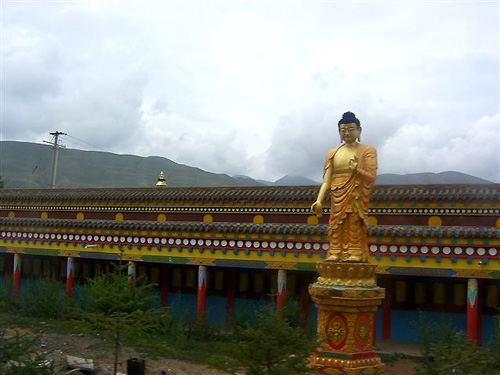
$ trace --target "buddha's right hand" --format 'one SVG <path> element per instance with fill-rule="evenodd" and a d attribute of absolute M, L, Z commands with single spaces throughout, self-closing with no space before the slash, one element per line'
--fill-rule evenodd
<path fill-rule="evenodd" d="M 321 217 L 323 212 L 322 209 L 323 208 L 321 203 L 320 201 L 316 201 L 311 207 L 311 212 L 317 214 L 315 215 L 319 218 Z"/>

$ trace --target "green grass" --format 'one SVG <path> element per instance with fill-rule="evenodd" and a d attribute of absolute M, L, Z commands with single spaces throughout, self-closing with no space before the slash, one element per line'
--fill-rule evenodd
<path fill-rule="evenodd" d="M 201 329 L 193 329 L 195 322 L 184 321 L 175 323 L 185 328 L 175 327 L 180 329 L 176 332 L 170 333 L 166 330 L 161 332 L 156 333 L 148 332 L 146 336 L 138 337 L 132 342 L 125 342 L 126 346 L 130 347 L 152 358 L 164 357 L 182 360 L 187 360 L 194 363 L 205 364 L 208 362 L 208 358 L 223 349 L 223 341 L 226 337 L 214 334 L 215 330 L 213 327 L 202 329 L 206 332 L 204 334 Z M 0 313 L 0 331 L 7 329 L 12 329 L 29 330 L 34 333 L 39 334 L 47 333 L 66 334 L 68 335 L 82 333 L 89 333 L 88 331 L 82 332 L 79 325 L 72 319 L 51 319 L 41 320 L 35 317 L 21 315 L 15 312 Z M 189 324 L 192 328 L 187 328 Z"/>
<path fill-rule="evenodd" d="M 36 332 L 40 332 L 40 330 L 46 332 L 62 334 L 70 334 L 74 333 L 74 324 L 71 320 L 50 319 L 42 320 L 39 318 L 29 316 L 25 316 L 14 313 L 0 313 L 0 330 L 19 328 L 20 329 L 30 329 Z"/>

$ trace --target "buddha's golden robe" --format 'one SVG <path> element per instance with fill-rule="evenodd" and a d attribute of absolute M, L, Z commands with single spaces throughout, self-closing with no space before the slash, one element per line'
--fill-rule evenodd
<path fill-rule="evenodd" d="M 354 172 L 349 168 L 336 170 L 332 169 L 331 182 L 331 210 L 328 233 L 330 240 L 328 256 L 341 261 L 368 261 L 367 227 L 368 223 L 368 210 L 372 188 L 376 177 L 377 165 L 377 157 L 375 148 L 362 144 L 357 144 L 355 155 L 358 159 L 358 167 Z M 328 151 L 325 164 L 325 174 L 328 168 L 334 168 L 334 159 L 337 152 L 343 145 Z"/>

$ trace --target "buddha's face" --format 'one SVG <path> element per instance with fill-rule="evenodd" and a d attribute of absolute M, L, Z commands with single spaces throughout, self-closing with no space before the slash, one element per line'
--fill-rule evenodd
<path fill-rule="evenodd" d="M 348 124 L 341 124 L 339 127 L 339 132 L 341 140 L 342 141 L 347 144 L 351 144 L 354 143 L 361 133 L 361 127 L 358 127 L 356 123 L 350 123 Z"/>

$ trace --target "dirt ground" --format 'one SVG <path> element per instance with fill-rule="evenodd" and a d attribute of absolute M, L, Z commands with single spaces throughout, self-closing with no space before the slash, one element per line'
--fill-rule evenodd
<path fill-rule="evenodd" d="M 92 336 L 82 334 L 74 335 L 48 334 L 44 334 L 41 339 L 40 344 L 40 349 L 45 350 L 52 351 L 55 359 L 63 363 L 66 359 L 67 355 L 93 359 L 96 367 L 98 366 L 104 370 L 102 374 L 112 373 L 114 359 L 112 353 L 104 344 L 103 340 Z M 222 375 L 223 373 L 206 367 L 206 366 L 173 359 L 161 358 L 155 359 L 145 358 L 147 374 L 162 374 L 162 371 L 169 375 Z M 121 357 L 119 361 L 119 371 L 124 374 L 127 374 L 126 363 L 127 359 L 134 358 L 142 358 L 143 356 L 129 349 L 123 349 Z"/>
<path fill-rule="evenodd" d="M 101 374 L 111 374 L 113 367 L 113 357 L 111 352 L 104 344 L 103 340 L 93 336 L 82 334 L 73 334 L 69 335 L 63 334 L 45 333 L 41 333 L 39 344 L 39 349 L 43 351 L 47 351 L 52 353 L 52 357 L 59 363 L 65 363 L 67 355 L 93 359 L 95 366 L 101 369 Z M 228 375 L 222 372 L 212 369 L 202 365 L 179 360 L 164 358 L 151 359 L 146 357 L 146 373 L 150 375 Z M 406 359 L 402 359 L 391 365 L 387 365 L 387 373 L 393 375 L 415 375 L 414 364 L 411 360 Z M 126 374 L 126 360 L 130 358 L 140 358 L 141 355 L 130 350 L 124 349 L 120 362 L 119 372 Z M 30 331 L 24 330 L 18 330 L 19 334 L 30 333 Z M 15 334 L 15 330 L 8 330 L 7 334 L 11 335 Z"/>
<path fill-rule="evenodd" d="M 415 375 L 416 373 L 414 369 L 414 362 L 408 359 L 400 359 L 393 365 L 387 365 L 386 368 L 388 373 L 392 375 Z"/>

